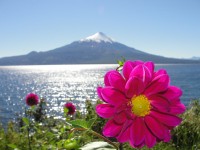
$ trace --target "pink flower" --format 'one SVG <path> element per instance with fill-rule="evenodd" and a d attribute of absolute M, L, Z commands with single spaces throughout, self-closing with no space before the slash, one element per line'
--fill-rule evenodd
<path fill-rule="evenodd" d="M 26 97 L 26 104 L 29 106 L 37 105 L 39 103 L 39 99 L 37 95 L 33 93 L 29 93 Z"/>
<path fill-rule="evenodd" d="M 185 111 L 185 107 L 180 101 L 180 97 L 182 93 L 181 89 L 170 85 L 170 80 L 167 72 L 163 69 L 154 72 L 154 62 L 130 61 L 126 61 L 123 67 L 122 74 L 114 70 L 107 72 L 104 79 L 105 87 L 98 87 L 97 91 L 99 98 L 103 100 L 105 103 L 97 105 L 96 110 L 97 114 L 102 117 L 108 119 L 108 121 L 103 129 L 103 134 L 108 137 L 115 137 L 120 143 L 129 142 L 132 147 L 142 147 L 145 145 L 150 148 L 152 147 L 159 141 L 169 142 L 171 137 L 170 136 L 170 130 L 181 123 L 182 120 L 177 116 Z"/>
<path fill-rule="evenodd" d="M 64 109 L 68 111 L 66 112 L 68 116 L 69 115 L 73 115 L 75 112 L 76 107 L 75 106 L 73 103 L 69 102 L 64 105 Z"/>

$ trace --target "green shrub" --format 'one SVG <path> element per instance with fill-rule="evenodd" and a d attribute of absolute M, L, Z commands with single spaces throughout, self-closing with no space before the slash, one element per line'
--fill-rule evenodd
<path fill-rule="evenodd" d="M 196 100 L 192 102 L 188 109 L 181 117 L 183 120 L 181 124 L 173 130 L 172 135 L 172 141 L 176 147 L 176 148 L 181 150 L 184 149 L 200 149 L 200 105 L 199 101 Z"/>

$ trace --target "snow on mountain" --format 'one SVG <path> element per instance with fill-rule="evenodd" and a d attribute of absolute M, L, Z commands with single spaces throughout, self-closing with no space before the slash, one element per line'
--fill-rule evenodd
<path fill-rule="evenodd" d="M 95 33 L 95 34 L 80 40 L 82 42 L 91 42 L 89 41 L 98 42 L 99 43 L 103 41 L 104 42 L 106 42 L 113 43 L 114 41 L 103 33 L 102 32 L 99 32 Z"/>
<path fill-rule="evenodd" d="M 25 55 L 15 56 L 0 58 L 0 65 L 43 65 L 50 64 L 48 65 L 57 64 L 116 64 L 117 60 L 121 60 L 122 57 L 126 58 L 126 60 L 135 60 L 152 61 L 156 63 L 174 63 L 172 64 L 181 63 L 196 63 L 200 64 L 200 60 L 191 60 L 181 59 L 169 58 L 151 54 L 143 52 L 134 48 L 132 48 L 118 42 L 116 42 L 99 31 L 98 33 L 81 40 L 72 42 L 72 43 L 64 46 L 47 51 L 39 52 L 33 51 Z"/>

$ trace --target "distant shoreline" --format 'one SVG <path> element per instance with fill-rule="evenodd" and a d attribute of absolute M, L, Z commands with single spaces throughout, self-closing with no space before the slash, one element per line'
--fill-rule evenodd
<path fill-rule="evenodd" d="M 92 63 L 83 63 L 77 64 L 74 63 L 70 64 L 28 64 L 14 65 L 0 65 L 0 67 L 8 66 L 12 67 L 17 66 L 57 66 L 72 65 L 103 65 L 101 66 L 106 65 L 118 65 L 117 63 L 113 64 L 114 63 L 100 63 L 96 64 Z M 155 63 L 155 65 L 200 65 L 200 62 L 196 62 L 198 63 Z"/>

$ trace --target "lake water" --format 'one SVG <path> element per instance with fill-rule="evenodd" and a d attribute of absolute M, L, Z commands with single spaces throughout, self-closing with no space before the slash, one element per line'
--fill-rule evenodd
<path fill-rule="evenodd" d="M 11 119 L 15 118 L 23 113 L 26 106 L 25 101 L 25 97 L 28 93 L 33 92 L 44 98 L 47 102 L 48 108 L 48 115 L 53 116 L 62 116 L 63 112 L 63 104 L 67 101 L 73 101 L 80 109 L 84 107 L 85 100 L 90 100 L 94 102 L 97 100 L 96 87 L 103 84 L 103 79 L 104 75 L 108 70 L 115 69 L 118 65 L 46 65 L 44 66 L 0 66 L 0 122 L 4 123 Z M 162 68 L 166 69 L 171 79 L 171 84 L 180 87 L 183 91 L 183 95 L 181 99 L 184 104 L 188 105 L 192 99 L 200 98 L 200 65 L 192 65 L 188 64 L 180 65 L 181 64 L 173 65 L 168 65 L 156 65 L 156 70 Z"/>

